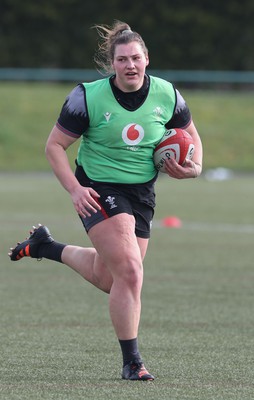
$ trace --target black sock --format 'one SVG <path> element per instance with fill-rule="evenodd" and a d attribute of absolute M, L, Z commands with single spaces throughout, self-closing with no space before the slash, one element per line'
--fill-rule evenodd
<path fill-rule="evenodd" d="M 141 361 L 141 357 L 138 348 L 138 342 L 137 338 L 133 338 L 135 339 L 125 340 L 119 340 L 123 356 L 123 366 L 124 366 L 129 363 L 129 362 L 134 360 L 137 361 Z"/>
<path fill-rule="evenodd" d="M 66 245 L 66 244 L 59 243 L 55 241 L 51 243 L 44 243 L 40 244 L 38 251 L 38 258 L 45 258 L 59 262 L 62 262 L 61 256 L 63 250 Z"/>

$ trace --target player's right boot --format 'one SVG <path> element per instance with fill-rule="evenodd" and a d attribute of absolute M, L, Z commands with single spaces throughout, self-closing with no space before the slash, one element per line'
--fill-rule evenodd
<path fill-rule="evenodd" d="M 50 233 L 49 229 L 43 225 L 39 225 L 39 228 L 33 227 L 34 230 L 30 232 L 30 236 L 26 240 L 22 242 L 18 242 L 16 248 L 11 248 L 9 254 L 11 261 L 17 261 L 24 257 L 28 257 L 40 259 L 39 252 L 39 248 L 41 244 L 51 243 L 55 241 L 54 240 Z"/>
<path fill-rule="evenodd" d="M 123 367 L 122 375 L 122 379 L 133 380 L 148 381 L 152 381 L 154 380 L 154 376 L 149 373 L 146 369 L 142 361 L 136 361 L 134 360 L 129 363 Z"/>

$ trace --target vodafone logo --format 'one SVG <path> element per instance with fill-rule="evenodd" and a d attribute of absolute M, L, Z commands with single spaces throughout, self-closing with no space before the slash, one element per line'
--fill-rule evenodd
<path fill-rule="evenodd" d="M 124 128 L 122 132 L 122 138 L 125 143 L 132 146 L 139 144 L 144 137 L 144 131 L 143 127 L 137 124 L 133 123 L 131 123 L 124 127 Z"/>

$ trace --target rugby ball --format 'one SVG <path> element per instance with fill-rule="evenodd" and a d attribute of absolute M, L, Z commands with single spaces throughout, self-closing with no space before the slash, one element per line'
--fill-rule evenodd
<path fill-rule="evenodd" d="M 188 132 L 184 130 L 179 128 L 174 129 L 166 130 L 162 138 L 155 148 L 153 156 L 156 169 L 161 172 L 166 173 L 165 167 L 165 163 L 166 159 L 174 158 L 178 164 L 182 165 L 186 159 L 192 159 L 195 150 L 194 143 L 192 137 Z"/>

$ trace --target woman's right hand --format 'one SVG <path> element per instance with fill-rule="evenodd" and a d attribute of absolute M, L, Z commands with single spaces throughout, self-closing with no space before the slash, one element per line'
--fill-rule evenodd
<path fill-rule="evenodd" d="M 95 213 L 99 210 L 101 209 L 101 208 L 97 200 L 100 196 L 95 190 L 89 187 L 84 187 L 80 185 L 79 185 L 72 191 L 74 192 L 70 193 L 74 206 L 79 215 L 83 217 L 84 218 L 91 216 L 91 213 Z"/>
<path fill-rule="evenodd" d="M 46 155 L 55 174 L 64 188 L 66 189 L 71 196 L 74 206 L 79 215 L 85 218 L 86 217 L 91 216 L 91 213 L 96 213 L 101 208 L 96 199 L 100 197 L 98 193 L 93 189 L 89 187 L 84 187 L 80 185 L 71 168 L 66 153 L 66 149 L 78 139 L 67 135 L 54 125 L 46 144 Z"/>

